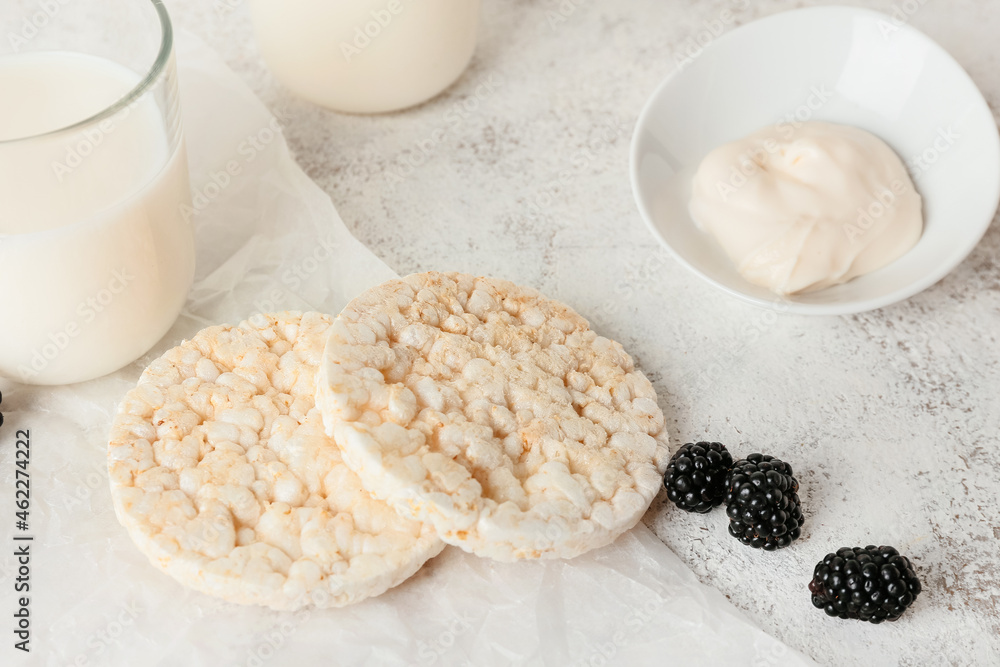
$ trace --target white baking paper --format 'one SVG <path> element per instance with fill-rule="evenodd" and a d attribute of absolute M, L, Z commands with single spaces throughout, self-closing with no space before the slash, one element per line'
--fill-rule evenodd
<path fill-rule="evenodd" d="M 642 524 L 610 546 L 574 560 L 499 564 L 449 548 L 412 579 L 381 597 L 345 609 L 288 613 L 233 605 L 187 590 L 149 565 L 115 520 L 105 468 L 106 435 L 117 403 L 153 357 L 206 325 L 238 321 L 259 310 L 312 309 L 336 313 L 354 294 L 395 275 L 350 235 L 327 196 L 296 166 L 278 130 L 281 126 L 232 72 L 196 38 L 182 34 L 178 41 L 179 71 L 195 201 L 199 270 L 187 308 L 165 340 L 144 359 L 109 377 L 76 386 L 52 388 L 0 384 L 6 422 L 0 430 L 0 533 L 3 537 L 0 573 L 0 665 L 130 666 L 396 665 L 799 665 L 812 663 L 749 623 L 720 593 L 704 585 Z M 30 430 L 32 505 L 28 532 L 14 530 L 15 431 Z M 16 650 L 13 614 L 18 597 L 30 598 L 30 654 Z M 29 592 L 14 592 L 24 578 L 15 559 L 14 535 L 31 535 Z"/>

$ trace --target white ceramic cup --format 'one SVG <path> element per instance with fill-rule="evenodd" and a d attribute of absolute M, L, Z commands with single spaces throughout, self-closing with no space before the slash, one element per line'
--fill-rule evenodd
<path fill-rule="evenodd" d="M 251 11 L 258 43 L 264 59 L 275 76 L 298 96 L 334 110 L 357 113 L 377 113 L 398 110 L 419 104 L 437 95 L 456 81 L 467 66 L 475 50 L 481 0 L 251 0 Z"/>

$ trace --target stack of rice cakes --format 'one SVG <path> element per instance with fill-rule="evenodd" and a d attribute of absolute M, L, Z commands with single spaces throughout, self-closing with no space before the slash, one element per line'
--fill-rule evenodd
<path fill-rule="evenodd" d="M 507 281 L 432 271 L 379 285 L 353 300 L 335 320 L 320 313 L 258 315 L 239 325 L 208 328 L 153 362 L 121 404 L 110 435 L 109 468 L 116 513 L 138 547 L 153 564 L 186 586 L 235 602 L 287 609 L 340 606 L 379 594 L 405 580 L 447 544 L 493 559 L 570 558 L 607 544 L 636 524 L 658 491 L 669 456 L 664 422 L 653 388 L 620 345 L 597 335 L 571 308 Z"/>

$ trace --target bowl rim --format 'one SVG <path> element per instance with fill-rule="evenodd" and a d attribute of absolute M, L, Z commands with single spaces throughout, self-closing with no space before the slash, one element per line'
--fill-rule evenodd
<path fill-rule="evenodd" d="M 890 293 L 877 297 L 833 304 L 800 303 L 775 294 L 773 300 L 756 297 L 719 282 L 704 273 L 679 253 L 660 233 L 640 192 L 639 169 L 639 144 L 652 115 L 653 108 L 673 82 L 685 69 L 676 68 L 658 84 L 645 103 L 635 123 L 629 151 L 629 169 L 633 195 L 644 222 L 659 242 L 679 264 L 720 290 L 747 303 L 770 310 L 807 315 L 833 316 L 850 315 L 883 308 L 908 299 L 936 284 L 961 264 L 977 246 L 993 222 L 1000 202 L 1000 179 L 992 183 L 992 212 L 952 257 L 919 279 Z M 775 13 L 740 26 L 722 35 L 703 47 L 703 53 L 748 28 L 790 15 L 821 14 L 837 13 L 854 16 L 863 15 L 879 20 L 894 22 L 891 16 L 870 9 L 847 6 L 821 6 L 794 9 Z M 923 32 L 907 23 L 897 28 L 909 32 L 930 45 L 941 55 L 953 63 L 978 96 L 977 102 L 989 112 L 989 107 L 978 86 L 965 69 L 947 50 Z M 987 138 L 992 138 L 994 161 L 1000 172 L 1000 132 L 995 122 Z"/>

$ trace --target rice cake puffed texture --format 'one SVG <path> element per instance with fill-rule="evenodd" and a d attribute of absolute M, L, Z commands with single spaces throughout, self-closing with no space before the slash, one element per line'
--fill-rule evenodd
<path fill-rule="evenodd" d="M 505 561 L 545 557 L 572 557 L 609 543 L 639 520 L 662 485 L 662 473 L 669 459 L 667 436 L 654 389 L 620 345 L 591 331 L 586 320 L 565 305 L 507 281 L 450 273 L 429 272 L 391 281 L 366 292 L 346 306 L 333 325 L 318 379 L 317 400 L 327 429 L 366 488 L 411 519 L 432 523 L 444 541 L 479 555 Z"/>
<path fill-rule="evenodd" d="M 233 602 L 287 609 L 340 606 L 379 594 L 410 576 L 444 547 L 429 526 L 404 518 L 364 491 L 358 478 L 343 464 L 337 447 L 324 432 L 322 419 L 314 403 L 316 374 L 332 319 L 320 313 L 258 315 L 237 326 L 211 326 L 154 361 L 122 402 L 112 428 L 108 455 L 112 493 L 117 516 L 141 551 L 159 568 L 184 585 Z"/>

